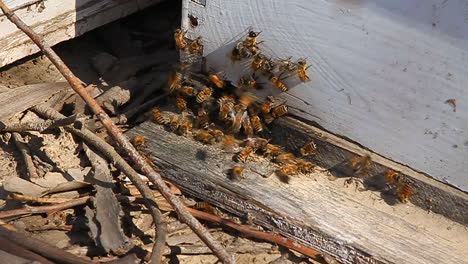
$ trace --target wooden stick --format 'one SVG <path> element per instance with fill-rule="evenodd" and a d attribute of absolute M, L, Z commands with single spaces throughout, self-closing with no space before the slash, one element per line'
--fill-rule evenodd
<path fill-rule="evenodd" d="M 2 128 L 0 130 L 3 131 L 15 132 L 32 131 L 36 131 L 43 132 L 44 130 L 56 128 L 62 126 L 68 125 L 74 123 L 77 119 L 77 115 L 72 115 L 74 116 L 67 117 L 63 119 L 55 120 L 46 120 L 31 122 L 8 124 L 7 124 Z"/>
<path fill-rule="evenodd" d="M 78 264 L 85 264 L 90 263 L 90 261 L 80 257 L 74 255 L 56 247 L 42 241 L 29 237 L 24 234 L 17 232 L 11 231 L 1 226 L 0 227 L 0 237 L 8 240 L 14 243 L 27 249 L 37 253 L 48 258 L 55 260 L 61 263 Z"/>
<path fill-rule="evenodd" d="M 16 256 L 29 260 L 36 261 L 43 264 L 53 264 L 55 263 L 42 256 L 24 248 L 3 237 L 0 237 L 0 250 L 2 250 Z"/>
<path fill-rule="evenodd" d="M 207 245 L 222 262 L 227 263 L 234 263 L 232 256 L 230 256 L 220 243 L 213 238 L 195 217 L 190 214 L 178 197 L 173 194 L 163 180 L 160 174 L 151 167 L 112 121 L 110 118 L 87 91 L 79 80 L 45 41 L 12 12 L 8 8 L 2 0 L 0 0 L 0 7 L 9 20 L 13 23 L 29 37 L 53 63 L 69 83 L 73 90 L 82 97 L 95 114 L 101 121 L 106 130 L 111 134 L 119 146 L 121 146 L 135 163 L 153 183 L 159 190 L 166 200 L 171 204 L 181 220 L 187 224 Z"/>
<path fill-rule="evenodd" d="M 5 211 L 0 211 L 0 219 L 4 218 L 9 217 L 19 216 L 29 214 L 36 214 L 45 213 L 50 214 L 62 210 L 85 204 L 90 198 L 89 196 L 83 197 L 66 202 L 52 205 L 34 207 L 30 206 L 24 208 Z"/>
<path fill-rule="evenodd" d="M 63 203 L 68 202 L 73 200 L 75 200 L 70 198 L 52 197 L 37 197 L 33 196 L 25 195 L 14 193 L 13 193 L 9 195 L 12 199 L 26 201 L 30 201 L 42 203 Z"/>
<path fill-rule="evenodd" d="M 29 179 L 34 178 L 39 178 L 31 156 L 30 151 L 26 144 L 23 142 L 20 134 L 16 132 L 13 132 L 12 134 L 16 145 L 20 151 L 20 152 L 23 157 L 26 167 Z"/>

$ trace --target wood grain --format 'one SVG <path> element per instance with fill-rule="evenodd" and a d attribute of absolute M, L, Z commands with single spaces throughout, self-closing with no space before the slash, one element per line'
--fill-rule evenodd
<path fill-rule="evenodd" d="M 303 118 L 317 123 L 332 133 L 348 138 L 379 154 L 432 176 L 438 180 L 468 191 L 468 167 L 465 162 L 468 155 L 468 105 L 464 103 L 468 100 L 467 86 L 468 80 L 468 4 L 464 1 L 415 0 L 307 1 L 303 0 L 283 1 L 262 0 L 258 1 L 225 1 L 213 0 L 205 7 L 186 0 L 183 6 L 183 26 L 188 30 L 191 38 L 201 35 L 205 41 L 204 52 L 208 66 L 224 73 L 226 77 L 236 83 L 240 76 L 248 72 L 248 63 L 231 64 L 227 56 L 235 43 L 245 37 L 249 27 L 262 32 L 260 39 L 266 41 L 259 46 L 269 56 L 283 58 L 291 56 L 295 59 L 306 57 L 312 66 L 308 71 L 312 81 L 303 84 L 293 79 L 285 81 L 292 89 L 281 96 L 292 106 L 297 107 L 296 114 Z M 194 29 L 189 26 L 188 14 L 199 17 L 199 26 Z M 457 104 L 456 113 L 450 104 L 444 102 L 455 97 Z"/>
<path fill-rule="evenodd" d="M 371 191 L 359 192 L 343 187 L 343 182 L 339 179 L 330 182 L 329 176 L 320 172 L 305 176 L 293 178 L 290 184 L 284 184 L 271 174 L 275 167 L 260 156 L 245 164 L 246 179 L 239 181 L 230 181 L 225 173 L 234 163 L 232 159 L 234 153 L 226 153 L 217 146 L 208 146 L 168 132 L 157 125 L 147 122 L 127 132 L 128 136 L 143 135 L 147 138 L 148 151 L 152 153 L 153 160 L 158 166 L 162 175 L 178 185 L 184 192 L 205 200 L 242 217 L 252 219 L 256 223 L 291 238 L 296 239 L 307 245 L 332 255 L 344 263 L 461 263 L 468 258 L 464 249 L 468 244 L 468 231 L 462 226 L 410 205 L 391 206 L 378 199 L 373 199 Z"/>

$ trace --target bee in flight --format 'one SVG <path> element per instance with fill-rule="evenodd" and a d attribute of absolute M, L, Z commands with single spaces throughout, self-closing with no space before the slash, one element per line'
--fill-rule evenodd
<path fill-rule="evenodd" d="M 231 180 L 240 180 L 245 178 L 243 174 L 243 172 L 244 168 L 236 165 L 235 165 L 230 169 L 229 173 L 229 176 Z"/>
<path fill-rule="evenodd" d="M 210 73 L 208 76 L 209 80 L 214 84 L 215 84 L 215 86 L 219 88 L 223 88 L 225 84 L 225 81 L 220 77 L 218 73 Z"/>

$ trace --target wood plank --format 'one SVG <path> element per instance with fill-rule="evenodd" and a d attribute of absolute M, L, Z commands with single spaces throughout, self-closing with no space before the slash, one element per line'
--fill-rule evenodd
<path fill-rule="evenodd" d="M 464 249 L 468 246 L 468 229 L 439 215 L 428 212 L 410 204 L 391 206 L 378 199 L 378 194 L 371 191 L 360 192 L 350 188 L 343 187 L 343 179 L 330 181 L 328 176 L 322 172 L 293 178 L 289 184 L 282 183 L 274 176 L 268 177 L 274 169 L 272 164 L 260 156 L 245 164 L 246 179 L 239 181 L 230 181 L 225 172 L 234 164 L 232 160 L 233 154 L 221 150 L 219 146 L 208 146 L 166 131 L 161 127 L 150 122 L 146 122 L 126 132 L 128 136 L 143 135 L 147 138 L 148 151 L 152 153 L 153 160 L 158 166 L 162 175 L 177 184 L 184 192 L 210 202 L 244 218 L 251 218 L 256 223 L 332 255 L 343 263 L 462 263 L 468 259 L 467 253 Z"/>
<path fill-rule="evenodd" d="M 183 26 L 188 30 L 191 38 L 201 35 L 205 41 L 204 50 L 208 66 L 223 72 L 227 78 L 237 83 L 240 76 L 249 72 L 247 63 L 232 64 L 227 56 L 235 43 L 245 37 L 249 26 L 261 32 L 260 40 L 265 40 L 259 47 L 269 56 L 283 58 L 291 56 L 295 59 L 306 57 L 312 66 L 308 71 L 312 81 L 303 84 L 293 79 L 285 81 L 292 89 L 282 95 L 295 110 L 298 116 L 317 123 L 328 131 L 352 140 L 388 158 L 430 175 L 438 180 L 468 191 L 468 167 L 465 162 L 468 155 L 468 111 L 466 85 L 468 81 L 468 48 L 467 3 L 463 1 L 413 0 L 308 1 L 304 0 L 282 1 L 261 0 L 254 3 L 250 1 L 228 1 L 212 0 L 205 6 L 186 0 L 183 6 Z M 189 26 L 188 14 L 198 17 L 199 25 L 196 29 Z M 446 100 L 455 97 L 457 104 L 456 111 Z"/>
<path fill-rule="evenodd" d="M 64 90 L 71 89 L 67 82 L 55 82 L 53 83 L 44 83 L 21 86 L 11 90 L 7 92 L 2 93 L 0 97 L 0 122 L 5 122 L 14 115 L 18 113 L 22 112 L 33 106 L 45 101 L 50 98 L 55 94 Z"/>
<path fill-rule="evenodd" d="M 16 14 L 37 33 L 42 34 L 45 39 L 50 45 L 54 45 L 62 41 L 70 39 L 81 35 L 100 26 L 126 16 L 144 8 L 160 2 L 160 0 L 141 0 L 135 1 L 131 0 L 113 1 L 107 0 L 103 1 L 99 0 L 68 1 L 50 0 L 45 2 L 45 9 L 40 8 L 35 5 L 16 11 Z M 0 67 L 6 65 L 24 57 L 35 53 L 40 50 L 34 45 L 25 34 L 20 31 L 7 19 L 1 13 L 0 20 L 0 55 Z M 11 8 L 22 5 L 24 1 L 16 1 L 7 1 L 6 5 Z"/>

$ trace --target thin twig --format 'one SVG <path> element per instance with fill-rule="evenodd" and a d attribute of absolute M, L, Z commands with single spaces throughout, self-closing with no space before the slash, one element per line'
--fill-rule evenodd
<path fill-rule="evenodd" d="M 167 234 L 165 224 L 162 215 L 157 205 L 155 197 L 152 191 L 141 178 L 137 172 L 116 152 L 114 148 L 101 138 L 97 136 L 92 132 L 84 127 L 77 129 L 70 125 L 64 127 L 65 130 L 81 138 L 89 144 L 95 147 L 113 163 L 120 170 L 125 174 L 136 187 L 145 199 L 145 204 L 150 212 L 156 227 L 156 240 L 153 246 L 154 253 L 153 253 L 152 258 L 154 263 L 159 263 L 164 249 L 166 236 Z M 53 109 L 43 104 L 41 105 L 35 106 L 31 109 L 41 116 L 51 119 L 60 119 L 64 117 L 63 115 Z"/>
<path fill-rule="evenodd" d="M 80 257 L 74 255 L 63 250 L 53 246 L 40 240 L 29 237 L 24 234 L 17 232 L 11 231 L 5 228 L 0 226 L 0 236 L 17 244 L 27 249 L 37 253 L 48 258 L 58 261 L 61 263 L 78 264 L 85 264 L 90 263 L 90 261 Z"/>
<path fill-rule="evenodd" d="M 48 129 L 51 129 L 66 125 L 72 124 L 77 120 L 76 115 L 72 115 L 74 116 L 67 117 L 63 119 L 57 120 L 46 120 L 30 122 L 24 122 L 11 124 L 7 124 L 2 128 L 0 129 L 1 131 L 16 132 L 33 131 L 37 131 L 42 132 Z"/>
<path fill-rule="evenodd" d="M 26 167 L 29 179 L 34 178 L 39 178 L 31 156 L 30 151 L 26 144 L 22 141 L 22 138 L 20 134 L 16 132 L 12 133 L 14 141 L 20 152 L 26 165 Z"/>
<path fill-rule="evenodd" d="M 53 63 L 69 83 L 73 90 L 80 95 L 94 113 L 101 121 L 108 133 L 112 135 L 117 144 L 123 148 L 129 156 L 141 170 L 153 183 L 160 191 L 167 201 L 171 204 L 181 220 L 187 224 L 207 245 L 222 262 L 227 263 L 234 263 L 233 259 L 222 246 L 219 242 L 215 240 L 207 230 L 203 227 L 199 221 L 188 212 L 183 204 L 178 197 L 173 194 L 163 180 L 160 174 L 151 167 L 112 121 L 110 118 L 87 91 L 79 80 L 45 41 L 12 12 L 8 8 L 2 0 L 0 0 L 0 7 L 10 21 L 13 23 L 27 35 Z"/>
<path fill-rule="evenodd" d="M 24 215 L 31 214 L 38 214 L 45 213 L 50 214 L 62 210 L 85 204 L 90 198 L 89 196 L 86 196 L 66 202 L 52 205 L 40 206 L 32 207 L 34 206 L 28 206 L 20 209 L 16 209 L 4 211 L 0 211 L 0 219 L 4 218 Z"/>
<path fill-rule="evenodd" d="M 13 193 L 9 195 L 12 199 L 26 201 L 31 201 L 41 203 L 61 203 L 68 202 L 74 199 L 69 198 L 53 197 L 38 197 L 20 194 L 14 193 Z"/>

